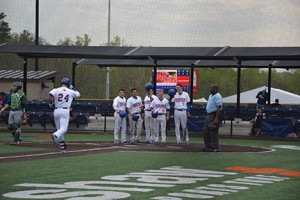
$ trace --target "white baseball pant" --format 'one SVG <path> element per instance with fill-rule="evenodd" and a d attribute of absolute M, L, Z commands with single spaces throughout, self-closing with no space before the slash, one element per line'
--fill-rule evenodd
<path fill-rule="evenodd" d="M 158 117 L 154 119 L 154 142 L 158 142 L 159 140 L 159 128 L 161 131 L 161 140 L 164 144 L 166 141 L 166 115 L 164 114 L 162 115 L 158 115 Z"/>
<path fill-rule="evenodd" d="M 145 116 L 144 120 L 145 126 L 146 137 L 146 141 L 153 141 L 154 139 L 154 135 L 153 131 L 154 121 L 152 117 L 152 112 L 150 111 L 145 111 Z"/>
<path fill-rule="evenodd" d="M 133 142 L 136 140 L 136 141 L 140 141 L 141 134 L 142 128 L 142 118 L 140 114 L 135 114 L 138 115 L 139 115 L 139 119 L 136 121 L 133 120 L 131 116 L 129 116 L 129 124 L 130 128 L 129 133 L 130 141 Z M 135 131 L 136 133 L 136 138 L 135 135 Z"/>
<path fill-rule="evenodd" d="M 70 116 L 69 109 L 58 108 L 54 110 L 54 117 L 55 125 L 57 129 L 57 131 L 52 134 L 56 136 L 56 140 L 59 142 L 63 142 L 64 140 L 64 134 L 67 132 L 68 128 L 69 120 Z"/>
<path fill-rule="evenodd" d="M 186 141 L 184 142 L 189 142 L 189 139 L 187 127 L 187 113 L 188 112 L 184 111 L 175 110 L 174 113 L 175 129 L 175 131 L 177 143 L 180 143 L 180 124 L 184 133 L 185 131 L 186 138 L 184 138 L 182 139 Z"/>
<path fill-rule="evenodd" d="M 121 142 L 125 142 L 126 140 L 126 117 L 122 118 L 120 117 L 118 113 L 115 112 L 114 115 L 115 124 L 114 133 L 114 141 L 119 141 L 119 135 L 118 137 L 120 129 L 121 127 Z"/>

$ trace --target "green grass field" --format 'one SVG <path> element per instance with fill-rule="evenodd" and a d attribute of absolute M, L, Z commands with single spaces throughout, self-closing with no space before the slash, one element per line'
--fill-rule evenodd
<path fill-rule="evenodd" d="M 128 199 L 171 199 L 175 200 L 184 199 L 239 199 L 244 200 L 251 199 L 262 199 L 266 200 L 281 199 L 295 200 L 300 198 L 300 181 L 300 143 L 296 141 L 252 140 L 230 139 L 220 139 L 221 144 L 265 147 L 274 149 L 276 151 L 264 153 L 228 153 L 224 152 L 214 153 L 206 153 L 202 152 L 188 153 L 180 152 L 176 153 L 146 152 L 115 152 L 94 154 L 81 156 L 65 157 L 63 155 L 59 158 L 34 160 L 4 163 L 0 163 L 0 199 L 67 199 L 71 200 L 80 199 L 119 199 L 123 198 Z M 0 153 L 32 152 L 37 149 L 3 145 L 11 140 L 8 133 L 0 133 Z M 90 140 L 111 141 L 113 135 L 83 134 L 66 134 L 66 141 L 74 140 L 79 141 Z M 269 174 L 267 169 L 252 173 L 244 171 L 231 171 L 225 169 L 234 166 L 241 166 L 251 168 L 277 168 L 279 172 Z M 158 175 L 141 174 L 147 170 L 157 170 L 174 166 L 180 166 L 184 169 L 194 169 L 185 171 L 167 174 L 168 168 Z M 235 172 L 235 175 L 225 175 L 204 180 L 195 180 L 198 173 L 211 174 L 211 172 L 204 172 L 198 170 L 210 170 L 218 173 Z M 280 180 L 249 185 L 249 181 L 243 181 L 246 177 L 251 179 L 257 177 L 257 175 L 264 176 L 264 179 Z M 127 180 L 112 180 L 106 184 L 102 181 L 109 181 L 101 178 L 113 175 L 127 175 Z M 143 186 L 143 184 L 155 184 L 155 176 L 160 176 L 160 180 L 165 184 L 170 183 L 172 187 Z M 25 133 L 24 135 L 37 136 L 24 139 L 27 140 L 47 140 L 47 134 Z M 228 191 L 212 193 L 216 189 L 213 185 L 223 185 Z M 274 148 L 274 145 L 288 145 L 296 147 L 294 149 Z M 199 151 L 202 144 L 202 138 L 196 137 L 190 141 L 199 143 Z M 147 192 L 131 191 L 134 188 L 152 190 Z M 121 186 L 119 182 L 129 182 L 136 185 L 127 184 Z M 232 189 L 238 186 L 244 186 L 248 189 Z M 199 187 L 211 187 L 203 192 Z M 240 183 L 234 183 L 237 179 L 243 179 Z M 192 182 L 183 184 L 185 179 Z M 283 171 L 289 172 L 285 174 L 279 174 Z M 175 138 L 168 138 L 169 142 Z M 130 191 L 123 191 L 125 187 Z M 31 185 L 33 184 L 44 184 L 42 185 Z M 74 183 L 63 184 L 68 182 Z"/>

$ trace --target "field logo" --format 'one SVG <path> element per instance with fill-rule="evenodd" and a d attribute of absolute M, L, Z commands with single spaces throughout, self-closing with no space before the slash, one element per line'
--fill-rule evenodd
<path fill-rule="evenodd" d="M 293 150 L 300 150 L 300 146 L 290 145 L 275 145 L 270 147 L 275 148 L 279 148 Z"/>
<path fill-rule="evenodd" d="M 101 177 L 100 181 L 84 181 L 68 182 L 61 184 L 22 183 L 14 186 L 31 188 L 33 189 L 6 193 L 2 196 L 7 198 L 30 199 L 56 199 L 79 200 L 103 200 L 122 199 L 131 197 L 131 192 L 139 192 L 146 193 L 154 191 L 158 188 L 170 188 L 181 185 L 198 184 L 198 186 L 194 188 L 163 194 L 160 196 L 150 198 L 154 200 L 180 200 L 188 198 L 203 199 L 211 199 L 220 196 L 228 195 L 254 187 L 272 183 L 289 179 L 288 177 L 283 177 L 259 174 L 260 175 L 252 175 L 241 178 L 234 178 L 235 175 L 241 175 L 236 172 L 215 171 L 194 169 L 189 169 L 178 166 L 172 166 L 154 170 L 147 170 L 143 172 L 135 172 L 123 175 L 112 175 Z M 253 168 L 239 167 L 229 167 L 225 170 L 230 170 L 246 172 Z M 221 182 L 216 179 L 227 177 L 226 181 Z M 203 184 L 203 181 L 209 180 L 210 184 Z M 212 180 L 216 180 L 216 183 L 211 184 Z"/>

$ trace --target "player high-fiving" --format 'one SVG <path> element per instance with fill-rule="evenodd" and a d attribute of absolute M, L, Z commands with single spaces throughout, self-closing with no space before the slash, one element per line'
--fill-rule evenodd
<path fill-rule="evenodd" d="M 63 152 L 64 153 L 66 149 L 66 145 L 64 139 L 64 135 L 67 131 L 69 122 L 70 113 L 70 109 L 73 99 L 73 98 L 77 98 L 80 97 L 80 93 L 72 86 L 69 79 L 64 77 L 61 81 L 61 87 L 57 88 L 54 89 L 49 92 L 49 96 L 50 102 L 49 106 L 52 107 L 55 105 L 54 116 L 55 125 L 57 129 L 57 131 L 53 133 L 52 137 L 54 145 L 59 144 L 60 146 L 61 152 Z"/>

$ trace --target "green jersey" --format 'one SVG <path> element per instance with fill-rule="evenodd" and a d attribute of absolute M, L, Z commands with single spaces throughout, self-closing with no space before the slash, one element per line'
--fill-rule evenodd
<path fill-rule="evenodd" d="M 21 91 L 22 92 L 15 93 L 11 93 L 10 96 L 10 106 L 12 110 L 23 110 L 21 109 L 25 108 L 27 101 L 26 95 Z"/>

